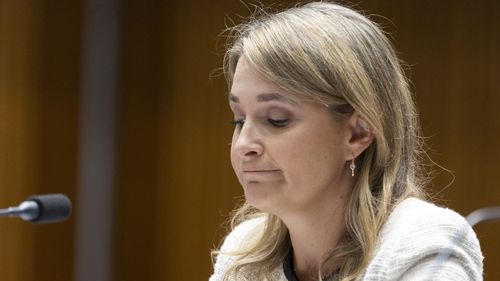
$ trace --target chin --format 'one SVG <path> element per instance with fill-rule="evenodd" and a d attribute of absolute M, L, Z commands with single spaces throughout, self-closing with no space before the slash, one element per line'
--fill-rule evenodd
<path fill-rule="evenodd" d="M 272 210 L 276 208 L 277 204 L 275 199 L 276 195 L 271 192 L 275 187 L 264 186 L 264 185 L 257 183 L 246 184 L 243 188 L 244 188 L 246 202 L 252 206 L 260 211 L 267 212 L 272 212 Z"/>

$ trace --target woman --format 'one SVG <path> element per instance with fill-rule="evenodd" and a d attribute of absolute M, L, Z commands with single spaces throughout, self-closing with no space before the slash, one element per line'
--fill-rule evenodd
<path fill-rule="evenodd" d="M 420 161 L 423 153 L 418 118 L 407 82 L 391 44 L 377 25 L 353 10 L 332 3 L 318 2 L 292 8 L 280 13 L 262 15 L 234 28 L 234 35 L 225 57 L 224 68 L 230 91 L 229 103 L 234 115 L 235 128 L 231 146 L 231 163 L 245 194 L 245 202 L 235 213 L 232 222 L 233 227 L 219 251 L 215 251 L 216 261 L 210 281 L 237 280 L 482 280 L 482 257 L 476 236 L 463 218 L 453 211 L 423 201 Z"/>

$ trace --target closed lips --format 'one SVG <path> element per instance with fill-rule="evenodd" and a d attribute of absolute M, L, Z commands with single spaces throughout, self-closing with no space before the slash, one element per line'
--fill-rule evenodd
<path fill-rule="evenodd" d="M 272 170 L 243 170 L 243 172 L 252 173 L 256 173 L 271 172 L 275 172 L 280 170 L 274 169 Z"/>

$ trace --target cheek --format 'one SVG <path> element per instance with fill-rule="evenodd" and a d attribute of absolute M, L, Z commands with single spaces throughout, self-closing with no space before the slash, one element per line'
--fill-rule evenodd
<path fill-rule="evenodd" d="M 235 143 L 237 140 L 237 136 L 235 135 L 233 135 L 232 141 L 230 147 L 230 159 L 232 167 L 237 176 L 239 176 L 239 158 L 237 152 L 235 148 Z"/>
<path fill-rule="evenodd" d="M 292 176 L 298 184 L 310 184 L 316 182 L 331 181 L 337 176 L 344 165 L 342 150 L 337 140 L 328 136 L 315 136 L 309 134 L 307 138 L 300 138 L 294 143 L 292 148 L 287 149 L 287 162 Z"/>
<path fill-rule="evenodd" d="M 233 169 L 235 169 L 236 157 L 234 146 L 236 142 L 237 139 L 236 132 L 234 132 L 231 140 L 230 147 L 230 157 L 231 163 L 233 167 Z"/>
<path fill-rule="evenodd" d="M 230 152 L 230 158 L 231 164 L 232 166 L 234 171 L 236 172 L 237 170 L 237 165 L 236 165 L 238 161 L 237 160 L 236 154 L 234 150 L 233 145 L 231 145 Z"/>

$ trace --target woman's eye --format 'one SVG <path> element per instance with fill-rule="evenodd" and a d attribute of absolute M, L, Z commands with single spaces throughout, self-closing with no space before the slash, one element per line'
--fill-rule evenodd
<path fill-rule="evenodd" d="M 273 119 L 269 118 L 268 121 L 269 123 L 275 127 L 283 127 L 289 124 L 289 119 Z"/>
<path fill-rule="evenodd" d="M 245 120 L 244 119 L 241 119 L 237 120 L 233 120 L 232 119 L 231 124 L 233 124 L 235 127 L 240 128 L 244 125 Z"/>

